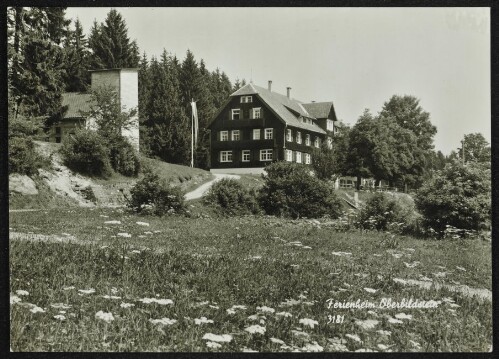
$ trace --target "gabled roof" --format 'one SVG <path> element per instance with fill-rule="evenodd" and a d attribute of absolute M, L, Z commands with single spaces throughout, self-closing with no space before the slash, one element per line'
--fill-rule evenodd
<path fill-rule="evenodd" d="M 333 102 L 312 102 L 314 103 L 309 103 L 303 104 L 303 105 L 310 115 L 318 119 L 329 118 L 333 120 L 336 120 L 336 115 L 335 115 Z"/>
<path fill-rule="evenodd" d="M 301 128 L 323 134 L 327 133 L 315 123 L 311 124 L 301 122 L 299 118 L 301 116 L 311 118 L 316 118 L 311 115 L 300 101 L 293 99 L 291 99 L 286 96 L 255 85 L 251 83 L 249 83 L 236 91 L 230 95 L 232 97 L 246 95 L 258 95 L 282 120 L 287 124 L 294 127 Z"/>
<path fill-rule="evenodd" d="M 91 108 L 91 95 L 86 93 L 81 93 L 72 92 L 68 93 L 62 93 L 62 106 L 67 106 L 67 110 L 64 115 L 63 119 L 78 118 L 83 118 L 82 112 L 89 112 Z"/>

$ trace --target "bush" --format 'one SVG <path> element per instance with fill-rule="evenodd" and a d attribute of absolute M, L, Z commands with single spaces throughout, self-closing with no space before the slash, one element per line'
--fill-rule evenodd
<path fill-rule="evenodd" d="M 399 233 L 413 233 L 417 232 L 418 219 L 418 215 L 415 209 L 414 202 L 408 197 L 401 197 L 397 198 L 389 194 L 381 192 L 377 192 L 366 201 L 365 205 L 361 207 L 357 222 L 359 227 L 363 229 L 389 230 Z"/>
<path fill-rule="evenodd" d="M 109 146 L 110 159 L 111 165 L 115 171 L 123 175 L 128 176 L 137 176 L 140 170 L 141 166 L 140 159 L 137 153 L 133 147 L 124 137 L 120 136 L 116 136 L 116 138 L 113 138 Z"/>
<path fill-rule="evenodd" d="M 8 158 L 8 167 L 9 173 L 16 173 L 28 175 L 34 175 L 38 173 L 37 169 L 48 166 L 49 160 L 45 158 L 36 152 L 35 145 L 31 138 L 15 137 L 11 137 L 8 142 L 8 149 L 9 153 Z"/>
<path fill-rule="evenodd" d="M 438 171 L 433 178 L 423 184 L 417 193 L 415 198 L 416 206 L 423 216 L 426 227 L 441 233 L 449 226 L 464 230 L 478 230 L 490 226 L 491 216 L 491 175 L 490 164 L 468 162 L 465 166 L 459 162 L 454 162 L 446 166 L 442 171 Z"/>
<path fill-rule="evenodd" d="M 136 212 L 150 212 L 155 215 L 161 216 L 165 214 L 184 213 L 186 209 L 184 198 L 184 193 L 180 187 L 172 186 L 166 181 L 160 178 L 158 174 L 151 172 L 147 172 L 142 180 L 138 181 L 136 185 L 130 190 L 131 198 L 128 204 L 129 207 Z"/>
<path fill-rule="evenodd" d="M 108 177 L 112 174 L 112 169 L 109 156 L 109 152 L 105 145 L 103 140 L 96 131 L 82 129 L 75 132 L 75 135 L 64 140 L 61 152 L 64 164 L 74 171 L 93 176 Z"/>
<path fill-rule="evenodd" d="M 224 178 L 214 184 L 204 198 L 204 203 L 214 206 L 223 213 L 229 215 L 234 215 L 255 214 L 259 212 L 258 202 L 256 198 L 257 196 L 254 191 L 249 191 L 237 180 Z"/>
<path fill-rule="evenodd" d="M 273 163 L 265 168 L 267 174 L 263 176 L 264 184 L 259 193 L 259 202 L 264 211 L 268 214 L 296 218 L 304 217 L 311 218 L 319 218 L 327 215 L 332 218 L 337 218 L 341 212 L 341 202 L 331 186 L 327 183 L 313 176 L 310 170 L 307 166 L 295 163 L 290 163 L 282 161 Z"/>

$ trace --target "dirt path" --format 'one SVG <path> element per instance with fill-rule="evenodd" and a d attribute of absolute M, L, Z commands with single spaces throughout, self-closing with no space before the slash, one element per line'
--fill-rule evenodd
<path fill-rule="evenodd" d="M 227 178 L 240 179 L 240 176 L 236 175 L 226 174 L 214 174 L 215 178 L 215 179 L 205 183 L 194 190 L 190 192 L 186 193 L 185 198 L 186 201 L 193 200 L 201 197 L 210 189 L 212 185 L 218 181 L 219 181 L 224 178 Z"/>

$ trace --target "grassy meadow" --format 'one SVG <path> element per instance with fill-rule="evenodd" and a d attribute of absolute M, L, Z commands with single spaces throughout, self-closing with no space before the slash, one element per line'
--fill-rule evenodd
<path fill-rule="evenodd" d="M 490 300 L 453 291 L 444 286 L 432 286 L 428 289 L 406 284 L 409 279 L 441 284 L 491 289 L 491 242 L 476 240 L 424 240 L 385 233 L 335 230 L 330 222 L 257 217 L 220 218 L 215 216 L 199 218 L 200 204 L 198 200 L 189 207 L 194 217 L 175 216 L 160 218 L 134 215 L 120 209 L 54 209 L 27 213 L 10 213 L 11 350 L 16 351 L 218 351 L 229 352 L 252 351 L 266 352 L 319 351 L 371 351 L 388 352 L 489 351 L 492 338 L 492 309 Z M 328 308 L 328 300 L 378 302 L 383 298 L 439 301 L 437 308 L 418 309 L 408 308 L 338 309 Z M 344 317 L 341 323 L 336 323 L 337 314 Z"/>

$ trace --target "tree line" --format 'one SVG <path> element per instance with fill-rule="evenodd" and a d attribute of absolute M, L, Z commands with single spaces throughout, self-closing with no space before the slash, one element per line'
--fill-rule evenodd
<path fill-rule="evenodd" d="M 245 81 L 236 80 L 233 86 L 227 75 L 219 69 L 210 72 L 201 58 L 198 62 L 191 51 L 187 51 L 185 59 L 181 60 L 164 50 L 160 57 L 141 55 L 136 41 L 129 38 L 126 23 L 119 12 L 112 9 L 101 24 L 95 21 L 87 37 L 79 20 L 72 21 L 66 18 L 64 7 L 10 7 L 8 11 L 8 57 L 9 121 L 21 120 L 39 127 L 47 127 L 62 118 L 65 110 L 62 106 L 62 92 L 88 92 L 90 85 L 90 70 L 112 68 L 139 68 L 139 113 L 141 144 L 141 153 L 173 163 L 188 165 L 190 161 L 191 115 L 190 101 L 194 100 L 197 104 L 200 130 L 198 143 L 195 153 L 195 166 L 208 169 L 209 163 L 209 137 L 206 127 L 210 118 L 232 92 L 244 85 Z"/>

